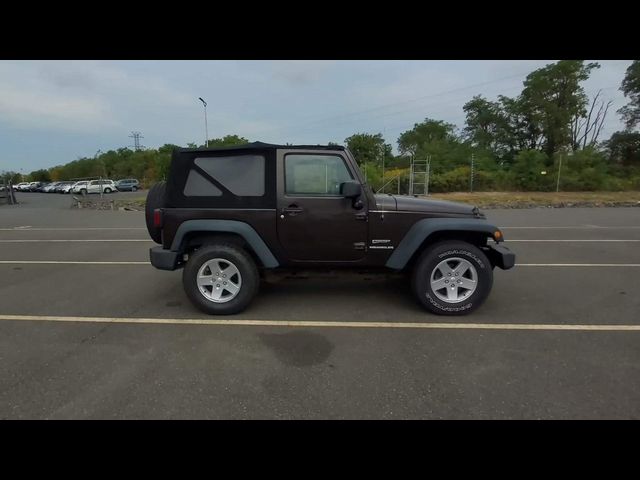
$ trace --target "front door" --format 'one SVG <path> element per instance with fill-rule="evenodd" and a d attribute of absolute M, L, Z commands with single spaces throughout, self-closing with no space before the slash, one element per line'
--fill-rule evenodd
<path fill-rule="evenodd" d="M 360 210 L 354 209 L 352 199 L 345 198 L 340 195 L 340 183 L 356 179 L 341 151 L 301 153 L 297 151 L 278 150 L 278 196 L 277 225 L 279 240 L 289 259 L 296 261 L 324 261 L 333 262 L 361 260 L 364 256 L 367 238 L 366 205 Z M 366 202 L 363 194 L 362 200 Z"/>

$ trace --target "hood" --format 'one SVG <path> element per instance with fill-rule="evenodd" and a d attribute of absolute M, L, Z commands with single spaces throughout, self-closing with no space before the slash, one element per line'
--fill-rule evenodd
<path fill-rule="evenodd" d="M 375 196 L 378 209 L 390 211 L 403 211 L 425 213 L 436 213 L 477 216 L 478 209 L 475 206 L 462 203 L 413 197 L 413 196 L 382 195 L 378 194 Z"/>

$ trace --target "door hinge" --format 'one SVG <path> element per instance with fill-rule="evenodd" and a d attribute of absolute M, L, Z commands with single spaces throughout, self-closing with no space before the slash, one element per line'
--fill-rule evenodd
<path fill-rule="evenodd" d="M 354 243 L 354 248 L 357 250 L 365 250 L 365 242 L 358 242 Z"/>
<path fill-rule="evenodd" d="M 356 213 L 355 216 L 356 220 L 362 220 L 367 221 L 367 219 L 368 217 L 366 212 Z"/>

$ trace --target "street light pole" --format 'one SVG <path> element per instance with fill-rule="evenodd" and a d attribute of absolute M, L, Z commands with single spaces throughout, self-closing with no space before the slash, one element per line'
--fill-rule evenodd
<path fill-rule="evenodd" d="M 205 145 L 208 149 L 208 133 L 207 114 L 207 104 L 205 100 L 200 97 L 199 96 L 199 100 L 203 103 L 204 107 L 205 127 Z"/>

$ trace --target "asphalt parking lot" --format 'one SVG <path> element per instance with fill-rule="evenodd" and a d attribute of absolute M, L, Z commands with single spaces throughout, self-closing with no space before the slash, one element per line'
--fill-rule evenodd
<path fill-rule="evenodd" d="M 275 284 L 263 284 L 253 304 L 242 314 L 220 319 L 204 315 L 191 305 L 183 292 L 180 272 L 161 272 L 148 265 L 149 240 L 142 212 L 71 210 L 69 195 L 17 193 L 21 205 L 0 207 L 0 419 L 172 419 L 176 418 L 255 419 L 640 419 L 640 208 L 487 210 L 488 218 L 503 228 L 508 246 L 516 252 L 518 265 L 511 271 L 496 270 L 493 292 L 483 307 L 469 317 L 437 317 L 422 310 L 403 283 L 394 278 L 326 279 L 288 279 Z"/>

